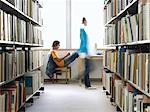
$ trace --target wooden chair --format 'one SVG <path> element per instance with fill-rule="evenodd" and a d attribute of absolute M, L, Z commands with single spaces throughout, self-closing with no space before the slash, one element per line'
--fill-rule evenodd
<path fill-rule="evenodd" d="M 64 72 L 65 76 L 66 84 L 70 81 L 68 80 L 71 79 L 71 67 L 59 67 L 61 68 L 56 68 L 56 71 L 54 77 L 54 81 L 55 79 L 57 83 L 58 79 L 59 74 L 60 75 L 63 75 Z"/>

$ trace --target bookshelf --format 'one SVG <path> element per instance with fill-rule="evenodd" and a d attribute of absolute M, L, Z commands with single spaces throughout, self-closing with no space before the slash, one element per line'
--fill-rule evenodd
<path fill-rule="evenodd" d="M 33 91 L 30 95 L 30 99 L 39 89 L 41 89 L 43 81 L 42 80 L 41 70 L 40 70 L 43 63 L 42 62 L 42 52 L 43 51 L 38 48 L 43 46 L 42 33 L 40 27 L 42 27 L 42 23 L 41 11 L 43 6 L 42 5 L 42 1 L 40 0 L 0 0 L 0 112 L 10 112 L 25 111 L 25 105 L 28 99 L 27 94 L 27 90 L 33 89 Z M 27 82 L 31 83 L 34 82 L 35 83 L 30 86 L 30 88 L 27 87 Z M 27 75 L 30 75 L 30 80 L 26 79 Z M 36 81 L 32 81 L 35 80 L 36 78 Z"/>
<path fill-rule="evenodd" d="M 106 5 L 112 0 L 104 0 L 104 7 L 106 7 Z"/>
<path fill-rule="evenodd" d="M 106 27 L 106 26 L 109 26 L 109 24 L 113 23 L 115 20 L 119 19 L 125 16 L 128 10 L 133 10 L 133 9 L 135 10 L 136 9 L 135 7 L 136 7 L 137 4 L 138 2 L 138 0 L 133 0 L 130 4 L 127 5 L 124 9 L 119 12 L 116 16 L 112 17 L 109 21 L 105 23 L 105 25 L 104 25 Z M 108 2 L 107 2 L 108 5 Z M 110 0 L 109 0 L 110 1 Z M 105 7 L 106 7 L 106 6 Z M 134 9 L 135 8 L 135 9 Z M 136 11 L 135 12 L 136 12 Z"/>
<path fill-rule="evenodd" d="M 105 0 L 104 5 L 104 12 L 105 18 L 104 16 L 105 36 L 105 45 L 106 49 L 104 55 L 103 85 L 104 90 L 109 93 L 111 102 L 115 103 L 116 109 L 122 112 L 134 111 L 145 112 L 149 112 L 150 102 L 150 69 L 149 71 L 150 65 L 150 32 L 149 34 L 150 28 L 150 1 L 148 0 Z M 110 83 L 109 85 L 106 83 Z"/>
<path fill-rule="evenodd" d="M 11 14 L 15 15 L 20 18 L 26 21 L 30 22 L 34 25 L 42 26 L 42 24 L 35 20 L 31 17 L 26 14 L 24 14 L 26 13 L 19 10 L 19 9 L 9 2 L 5 0 L 1 0 L 0 3 L 2 9 L 7 12 Z M 41 8 L 41 5 L 40 6 Z"/>

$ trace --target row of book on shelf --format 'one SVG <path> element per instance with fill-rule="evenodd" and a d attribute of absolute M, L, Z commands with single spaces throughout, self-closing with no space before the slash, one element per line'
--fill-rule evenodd
<path fill-rule="evenodd" d="M 109 24 L 108 27 L 105 28 L 105 43 L 106 45 L 111 44 L 115 44 L 126 43 L 139 41 L 144 40 L 150 40 L 150 20 L 149 22 L 150 14 L 150 2 L 147 1 L 147 2 L 142 3 L 142 5 L 140 4 L 138 8 L 138 14 L 132 15 L 128 15 L 122 18 L 115 23 L 113 24 Z"/>
<path fill-rule="evenodd" d="M 17 112 L 24 104 L 25 106 L 25 101 L 26 101 L 29 95 L 31 95 L 40 88 L 42 83 L 41 76 L 41 71 L 37 70 L 38 71 L 33 71 L 24 75 L 24 77 L 20 77 L 20 79 L 19 80 L 15 80 L 9 84 L 5 85 L 2 87 L 0 87 L 0 112 Z"/>
<path fill-rule="evenodd" d="M 34 71 L 33 71 L 29 73 L 25 74 L 25 80 L 26 94 L 26 98 L 27 98 L 40 88 L 42 83 L 43 83 L 43 80 L 41 75 L 42 75 L 40 70 L 36 70 Z"/>
<path fill-rule="evenodd" d="M 103 86 L 104 86 L 106 90 L 111 95 L 111 99 L 112 98 L 114 103 L 119 107 L 122 112 L 149 112 L 150 110 L 150 101 L 149 97 L 145 95 L 140 91 L 132 86 L 130 83 L 126 83 L 121 79 L 114 75 L 114 73 L 109 73 L 104 72 L 105 75 L 103 75 Z"/>
<path fill-rule="evenodd" d="M 104 22 L 106 23 L 111 19 L 116 16 L 129 5 L 136 0 L 109 0 L 111 1 L 107 3 L 109 4 L 106 4 L 105 8 L 104 6 L 104 15 L 105 13 L 104 18 L 105 16 L 104 20 L 106 20 Z"/>
<path fill-rule="evenodd" d="M 25 90 L 24 92 L 25 88 L 25 81 L 22 79 L 18 80 L 20 81 L 15 81 L 13 82 L 9 85 L 5 87 L 1 87 L 0 90 L 1 88 L 0 95 L 0 111 L 3 112 L 15 112 L 22 106 L 25 101 L 25 96 L 24 94 Z"/>
<path fill-rule="evenodd" d="M 15 7 L 21 11 L 28 16 L 32 18 L 37 22 L 40 24 L 42 24 L 41 11 L 40 5 L 38 1 L 36 0 L 6 0 L 13 5 Z"/>
<path fill-rule="evenodd" d="M 0 10 L 0 40 L 3 41 L 13 41 L 25 43 L 29 43 L 33 44 L 33 43 L 37 44 L 41 44 L 43 43 L 42 40 L 42 34 L 41 30 L 37 27 L 33 25 L 29 22 L 27 22 L 18 18 L 14 15 L 9 14 L 2 10 Z"/>
<path fill-rule="evenodd" d="M 25 72 L 32 71 L 32 70 L 37 68 L 42 65 L 42 51 L 31 51 L 33 50 L 27 51 L 22 51 L 24 50 L 19 51 L 15 50 L 16 51 L 12 50 L 14 51 L 5 52 L 1 52 L 0 55 L 0 82 L 3 82 L 8 81 L 25 73 Z"/>
<path fill-rule="evenodd" d="M 106 65 L 111 71 L 117 73 L 125 80 L 129 80 L 135 84 L 142 90 L 147 91 L 145 92 L 150 93 L 150 61 L 150 53 L 133 53 L 117 51 L 111 52 L 113 51 L 107 51 L 105 59 Z"/>

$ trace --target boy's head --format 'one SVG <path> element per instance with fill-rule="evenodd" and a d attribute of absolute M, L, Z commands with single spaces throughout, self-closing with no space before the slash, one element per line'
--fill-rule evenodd
<path fill-rule="evenodd" d="M 60 45 L 60 42 L 57 40 L 55 40 L 52 44 L 53 49 L 58 49 Z"/>
<path fill-rule="evenodd" d="M 82 25 L 83 23 L 86 27 L 87 25 L 87 21 L 85 17 L 83 17 L 82 20 Z"/>

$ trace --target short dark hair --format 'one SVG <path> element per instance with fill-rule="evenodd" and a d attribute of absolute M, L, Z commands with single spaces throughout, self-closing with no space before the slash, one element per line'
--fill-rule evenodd
<path fill-rule="evenodd" d="M 55 47 L 61 43 L 57 40 L 55 40 L 52 45 L 52 47 Z"/>
<path fill-rule="evenodd" d="M 86 20 L 86 18 L 84 16 L 82 19 L 82 25 Z"/>

